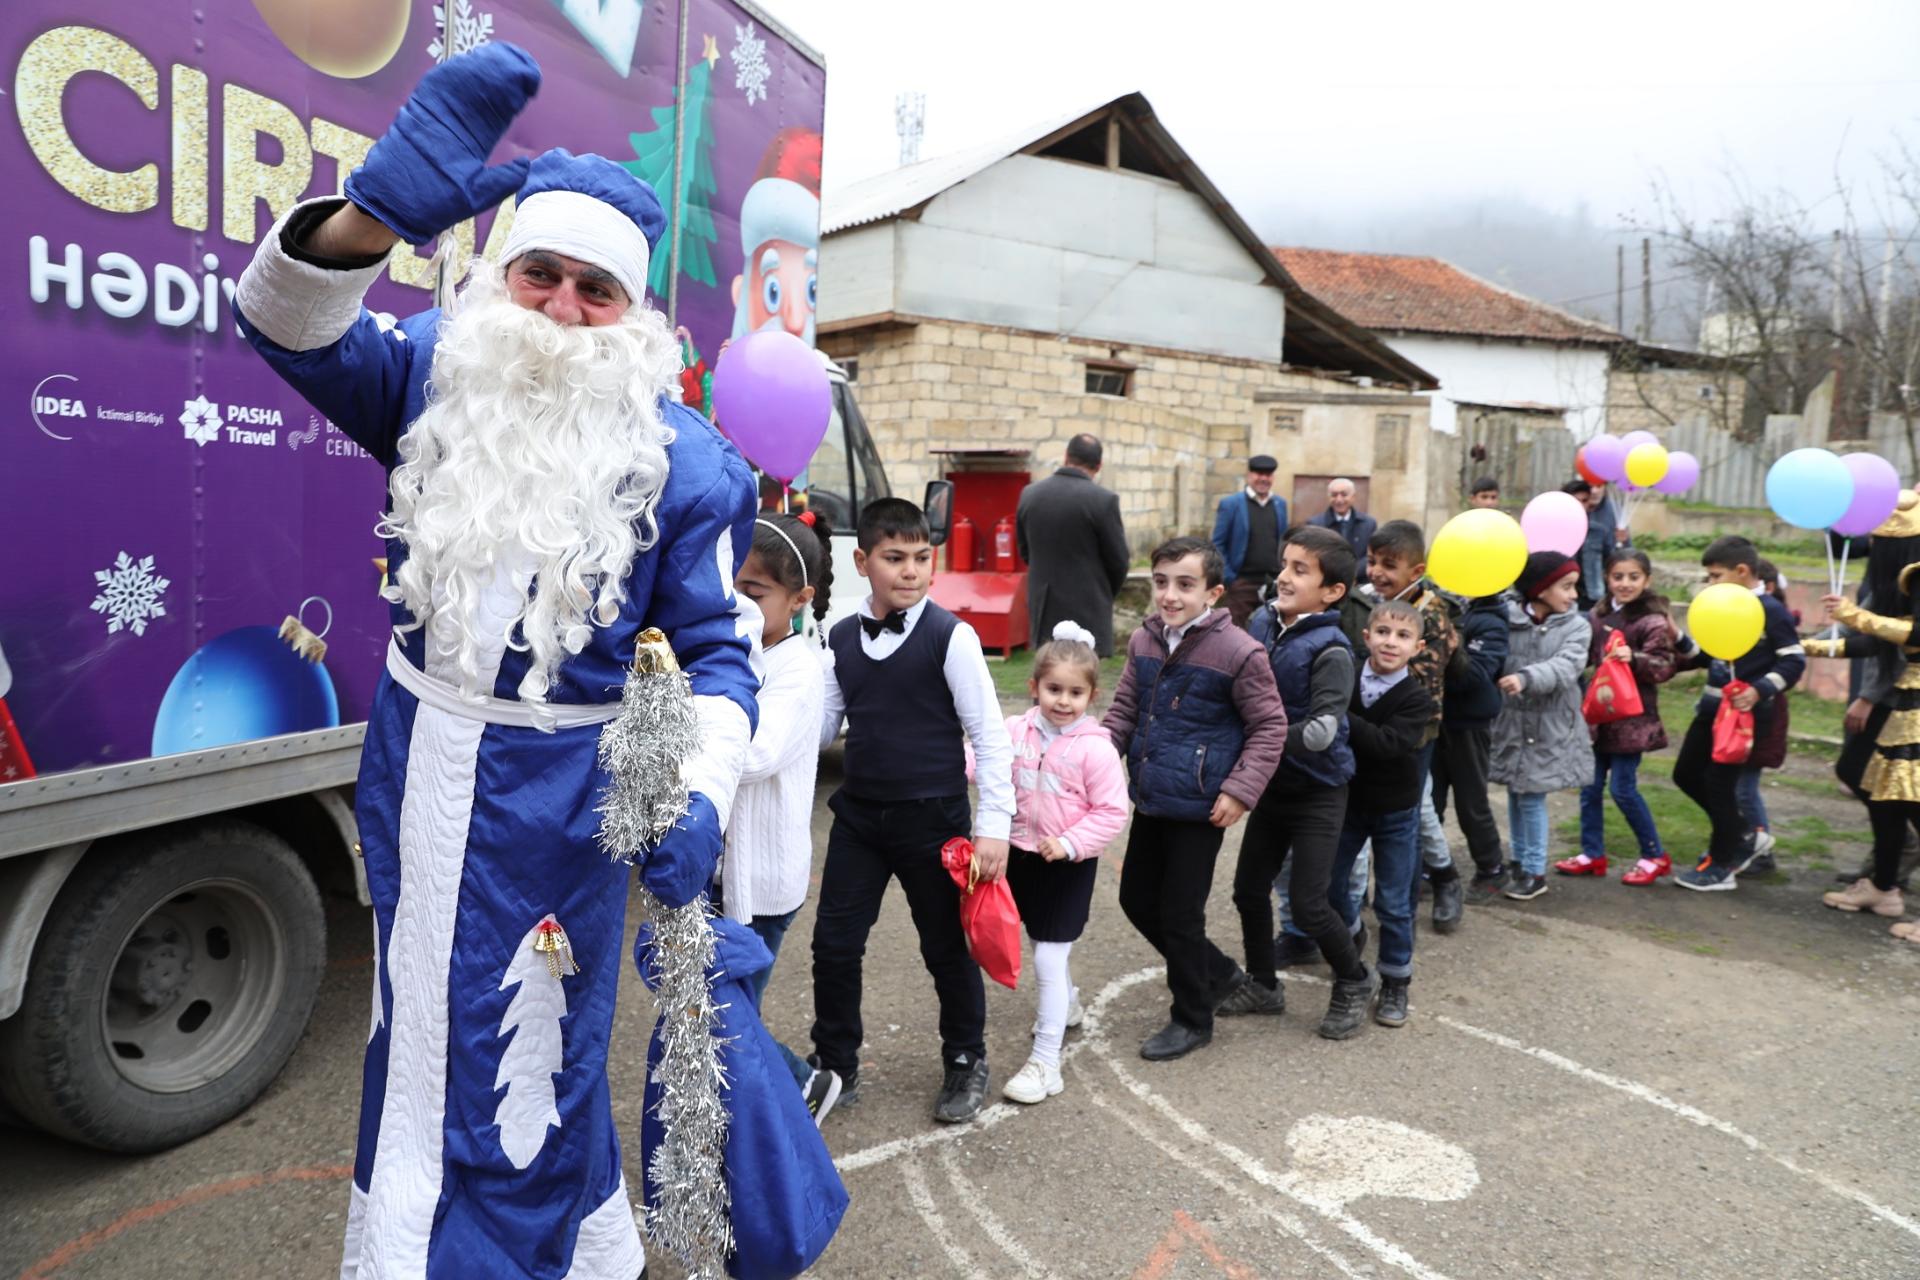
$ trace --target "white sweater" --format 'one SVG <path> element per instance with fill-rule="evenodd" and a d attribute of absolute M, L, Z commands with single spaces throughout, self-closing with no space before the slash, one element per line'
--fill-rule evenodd
<path fill-rule="evenodd" d="M 804 637 L 796 635 L 764 651 L 765 678 L 758 695 L 758 726 L 749 746 L 727 832 L 721 879 L 725 915 L 744 924 L 757 915 L 775 917 L 796 909 L 804 902 L 811 872 L 811 832 L 819 747 L 819 728 L 824 713 L 825 677 L 821 654 Z"/>

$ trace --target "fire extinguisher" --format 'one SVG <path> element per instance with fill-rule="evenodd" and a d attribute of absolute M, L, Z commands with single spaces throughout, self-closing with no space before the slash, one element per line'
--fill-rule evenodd
<path fill-rule="evenodd" d="M 958 515 L 953 521 L 948 540 L 948 565 L 951 572 L 972 572 L 975 567 L 977 532 L 975 524 L 965 515 Z"/>
<path fill-rule="evenodd" d="M 1014 572 L 1017 567 L 1015 551 L 1015 525 L 1011 516 L 1003 516 L 996 524 L 994 534 L 994 567 L 997 572 L 1008 573 Z"/>

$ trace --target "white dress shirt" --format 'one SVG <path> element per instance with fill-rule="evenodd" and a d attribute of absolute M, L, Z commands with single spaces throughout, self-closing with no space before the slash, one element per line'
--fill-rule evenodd
<path fill-rule="evenodd" d="M 946 651 L 943 672 L 959 719 L 974 751 L 979 799 L 974 821 L 975 837 L 1005 839 L 1009 834 L 1014 807 L 1012 779 L 1012 749 L 998 698 L 977 633 L 965 621 L 957 621 Z M 883 631 L 871 637 L 862 626 L 857 634 L 864 654 L 876 662 L 885 660 L 901 647 L 926 609 L 926 598 L 905 611 L 903 632 Z M 838 736 L 845 716 L 845 696 L 831 667 L 826 676 L 820 745 L 824 748 Z M 870 596 L 860 604 L 859 616 L 878 620 Z"/>
<path fill-rule="evenodd" d="M 1359 681 L 1359 691 L 1363 707 L 1371 707 L 1387 692 L 1409 676 L 1409 667 L 1404 665 L 1391 674 L 1382 675 L 1375 672 L 1369 660 L 1362 665 Z"/>
<path fill-rule="evenodd" d="M 1209 606 L 1185 624 L 1165 630 L 1169 657 L 1175 652 L 1187 633 L 1209 615 L 1212 610 Z"/>

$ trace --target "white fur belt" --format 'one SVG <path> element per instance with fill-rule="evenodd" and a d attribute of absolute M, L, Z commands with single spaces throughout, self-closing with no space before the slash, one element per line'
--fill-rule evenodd
<path fill-rule="evenodd" d="M 396 638 L 390 640 L 386 663 L 388 672 L 396 682 L 414 694 L 422 703 L 459 717 L 498 725 L 537 728 L 531 703 L 488 696 L 478 699 L 464 695 L 454 686 L 424 672 L 409 661 Z M 619 717 L 622 703 L 617 699 L 601 704 L 544 704 L 543 711 L 551 713 L 553 729 L 605 723 Z"/>

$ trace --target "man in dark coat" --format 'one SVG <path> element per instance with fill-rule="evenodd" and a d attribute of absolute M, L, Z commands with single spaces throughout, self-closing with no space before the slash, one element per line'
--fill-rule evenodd
<path fill-rule="evenodd" d="M 1244 627 L 1271 587 L 1277 573 L 1279 550 L 1289 525 L 1287 501 L 1272 494 L 1277 461 L 1265 454 L 1249 458 L 1245 488 L 1219 500 L 1211 540 L 1222 557 L 1227 588 L 1220 604 L 1228 609 L 1235 624 Z"/>
<path fill-rule="evenodd" d="M 1117 495 L 1095 483 L 1102 464 L 1102 445 L 1096 437 L 1083 433 L 1069 440 L 1063 464 L 1054 474 L 1025 488 L 1015 511 L 1018 552 L 1029 568 L 1030 643 L 1036 648 L 1050 638 L 1055 624 L 1071 619 L 1094 633 L 1097 654 L 1104 658 L 1113 652 L 1113 599 L 1128 575 L 1131 558 Z"/>
<path fill-rule="evenodd" d="M 1308 523 L 1331 529 L 1343 538 L 1353 550 L 1361 567 L 1365 568 L 1367 545 L 1377 527 L 1375 519 L 1354 507 L 1356 488 L 1352 480 L 1342 477 L 1328 483 L 1328 507 L 1310 519 Z"/>

